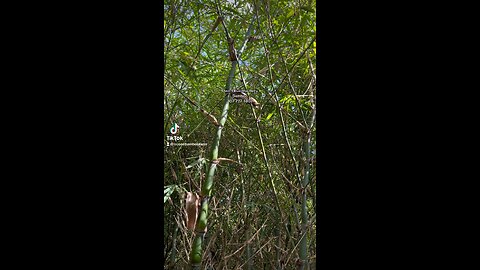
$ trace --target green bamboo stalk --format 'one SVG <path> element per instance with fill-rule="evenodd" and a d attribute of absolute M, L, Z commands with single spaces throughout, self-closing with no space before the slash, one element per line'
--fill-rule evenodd
<path fill-rule="evenodd" d="M 246 222 L 246 229 L 245 238 L 247 242 L 246 249 L 246 250 L 247 270 L 252 270 L 253 268 L 253 262 L 251 244 L 249 243 L 251 236 L 251 224 L 248 222 Z"/>
<path fill-rule="evenodd" d="M 230 100 L 230 96 L 226 93 L 224 101 L 224 104 L 221 117 L 219 121 L 219 125 L 212 147 L 211 164 L 205 181 L 201 191 L 202 202 L 201 203 L 201 210 L 198 217 L 195 230 L 196 234 L 190 258 L 192 269 L 200 269 L 202 254 L 202 244 L 207 225 L 208 204 L 208 200 L 211 195 L 214 176 L 217 164 L 216 161 L 218 157 L 218 153 L 222 130 L 227 119 Z M 233 61 L 229 76 L 227 81 L 226 88 L 227 91 L 231 90 L 232 83 L 236 70 L 237 61 Z"/>
<path fill-rule="evenodd" d="M 302 236 L 300 244 L 299 255 L 301 261 L 301 265 L 300 270 L 309 269 L 308 257 L 307 242 L 307 227 L 308 219 L 307 206 L 306 189 L 309 182 L 310 166 L 310 157 L 311 135 L 311 128 L 313 125 L 315 118 L 315 107 L 312 112 L 312 116 L 309 130 L 307 134 L 307 139 L 305 142 L 305 156 L 306 160 L 304 178 L 302 184 L 302 209 L 301 213 L 302 225 L 301 227 L 302 231 Z"/>
<path fill-rule="evenodd" d="M 211 162 L 206 179 L 204 183 L 200 194 L 202 199 L 200 212 L 197 221 L 195 231 L 195 237 L 190 256 L 191 269 L 200 269 L 202 260 L 202 246 L 207 227 L 208 203 L 212 190 L 214 176 L 217 164 L 220 141 L 223 129 L 227 119 L 230 101 L 230 95 L 229 93 L 232 88 L 233 81 L 236 71 L 239 57 L 245 48 L 243 45 L 242 49 L 238 52 L 238 56 L 236 60 L 231 62 L 231 67 L 225 89 L 226 91 L 223 108 L 216 134 L 212 147 L 212 152 L 210 162 Z M 253 20 L 248 29 L 245 40 L 246 43 L 253 27 Z M 227 32 L 227 41 L 230 37 L 224 23 L 222 22 Z"/>

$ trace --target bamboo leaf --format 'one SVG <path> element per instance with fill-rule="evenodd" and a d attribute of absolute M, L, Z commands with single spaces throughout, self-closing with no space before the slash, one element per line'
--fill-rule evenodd
<path fill-rule="evenodd" d="M 299 8 L 308 12 L 313 12 L 314 14 L 315 10 L 314 9 L 308 6 L 302 6 Z"/>
<path fill-rule="evenodd" d="M 175 186 L 171 185 L 172 186 L 166 186 L 164 189 L 164 203 L 166 203 L 166 201 L 170 198 L 172 194 L 175 190 Z"/>
<path fill-rule="evenodd" d="M 224 6 L 223 8 L 228 11 L 229 11 L 234 14 L 240 16 L 242 15 L 235 9 L 231 8 L 227 6 Z"/>
<path fill-rule="evenodd" d="M 273 110 L 272 112 L 267 115 L 266 120 L 268 120 L 273 116 L 274 112 Z"/>
<path fill-rule="evenodd" d="M 295 12 L 292 8 L 288 13 L 287 15 L 287 19 L 293 16 L 294 16 Z"/>
<path fill-rule="evenodd" d="M 202 164 L 203 164 L 203 163 L 205 160 L 205 158 L 201 158 L 197 160 L 191 164 L 186 167 L 188 169 L 189 169 L 197 165 Z"/>

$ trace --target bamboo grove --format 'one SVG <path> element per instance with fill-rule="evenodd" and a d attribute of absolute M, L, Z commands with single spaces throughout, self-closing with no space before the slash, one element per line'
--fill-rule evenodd
<path fill-rule="evenodd" d="M 165 173 L 164 192 L 164 269 L 316 269 L 316 137 L 315 133 L 316 79 L 316 50 L 315 1 L 219 1 L 215 0 L 205 1 L 172 0 L 164 2 L 164 57 L 165 61 L 164 82 Z"/>

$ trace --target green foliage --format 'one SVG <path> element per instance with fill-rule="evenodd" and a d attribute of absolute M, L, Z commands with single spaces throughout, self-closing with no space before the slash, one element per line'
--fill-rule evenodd
<path fill-rule="evenodd" d="M 310 228 L 316 228 L 314 219 L 315 209 L 316 164 L 312 162 L 307 170 L 306 146 L 307 136 L 298 126 L 310 127 L 315 108 L 316 82 L 315 1 L 260 0 L 256 1 L 199 1 L 165 0 L 164 41 L 165 71 L 164 110 L 166 136 L 174 122 L 180 126 L 181 143 L 205 143 L 207 146 L 170 146 L 165 148 L 164 219 L 165 257 L 172 269 L 188 269 L 189 261 L 201 262 L 203 270 L 212 267 L 219 269 L 247 269 L 247 250 L 250 250 L 252 269 L 276 269 L 281 257 L 286 270 L 291 269 L 298 257 L 301 236 L 302 208 L 305 207 Z M 247 43 L 232 84 L 232 89 L 242 89 L 261 104 L 259 108 L 253 108 L 247 103 L 231 102 L 218 150 L 218 157 L 232 160 L 219 162 L 215 172 L 207 218 L 201 222 L 209 226 L 204 241 L 194 240 L 184 224 L 185 191 L 200 192 L 207 178 L 211 160 L 212 147 L 218 128 L 208 121 L 199 108 L 220 119 L 222 114 L 227 77 L 231 68 L 223 23 L 212 32 L 212 27 L 217 19 L 216 3 L 220 4 L 226 26 L 235 43 L 235 48 L 240 52 L 249 24 L 254 21 L 253 35 L 257 38 Z M 315 230 L 308 230 L 307 253 L 310 258 L 315 256 Z M 306 169 L 308 172 L 307 200 L 303 204 L 301 191 Z M 315 125 L 313 125 L 310 149 L 316 149 Z M 193 248 L 201 253 L 189 253 Z M 193 106 L 186 97 L 197 104 Z"/>
<path fill-rule="evenodd" d="M 176 192 L 180 194 L 184 194 L 185 190 L 186 189 L 182 186 L 178 185 L 166 185 L 168 186 L 164 186 L 164 205 L 170 197 Z"/>

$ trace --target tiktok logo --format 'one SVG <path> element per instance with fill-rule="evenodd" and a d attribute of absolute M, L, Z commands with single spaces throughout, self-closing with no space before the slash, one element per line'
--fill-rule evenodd
<path fill-rule="evenodd" d="M 179 133 L 180 126 L 178 124 L 174 123 L 174 125 L 170 128 L 170 132 L 172 136 L 168 135 L 166 136 L 167 138 L 167 146 L 174 145 L 174 143 L 171 143 L 170 145 L 169 141 L 175 141 L 175 142 L 179 141 L 183 141 L 183 137 L 181 136 L 179 136 L 173 135 Z"/>
<path fill-rule="evenodd" d="M 180 127 L 175 123 L 174 124 L 170 130 L 171 135 L 172 134 L 176 134 L 179 130 Z"/>

